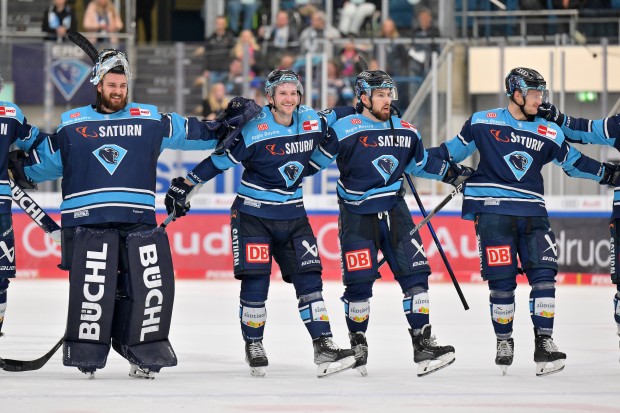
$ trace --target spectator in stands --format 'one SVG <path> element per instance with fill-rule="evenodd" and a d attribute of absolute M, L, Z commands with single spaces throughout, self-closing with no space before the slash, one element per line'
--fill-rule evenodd
<path fill-rule="evenodd" d="M 225 110 L 230 100 L 226 96 L 226 89 L 224 83 L 213 83 L 210 88 L 207 98 L 203 100 L 202 107 L 202 115 L 205 119 L 210 120 L 214 119 L 224 110 Z"/>
<path fill-rule="evenodd" d="M 145 35 L 145 42 L 150 43 L 153 37 L 152 28 L 152 13 L 155 2 L 155 0 L 136 0 L 136 23 L 142 21 L 144 29 Z"/>
<path fill-rule="evenodd" d="M 364 22 L 367 18 L 372 16 L 376 9 L 381 6 L 381 0 L 374 0 L 370 1 L 362 0 L 348 0 L 344 5 L 341 11 L 340 23 L 338 29 L 343 36 L 359 36 L 360 30 Z"/>
<path fill-rule="evenodd" d="M 351 38 L 344 46 L 340 54 L 340 62 L 342 66 L 342 75 L 346 77 L 353 77 L 365 69 L 359 64 L 360 55 L 353 40 Z"/>
<path fill-rule="evenodd" d="M 94 32 L 106 35 L 105 37 L 91 37 L 88 39 L 92 42 L 102 41 L 105 42 L 110 42 L 114 44 L 118 42 L 118 38 L 112 34 L 117 33 L 123 29 L 123 23 L 119 14 L 111 0 L 92 0 L 86 8 L 83 21 L 84 30 L 90 32 Z"/>
<path fill-rule="evenodd" d="M 519 8 L 524 11 L 533 11 L 546 10 L 548 5 L 547 0 L 519 0 Z M 526 29 L 528 35 L 544 35 L 547 31 L 545 25 L 541 24 L 528 24 Z"/>
<path fill-rule="evenodd" d="M 297 29 L 294 25 L 290 24 L 288 11 L 280 10 L 276 16 L 275 23 L 272 28 L 261 27 L 259 30 L 259 35 L 264 41 L 266 46 L 263 51 L 266 58 L 265 64 L 269 67 L 274 67 L 284 54 L 295 54 L 299 53 L 299 33 Z"/>
<path fill-rule="evenodd" d="M 254 17 L 258 10 L 260 5 L 257 0 L 227 0 L 227 6 L 228 16 L 230 29 L 236 34 L 240 34 L 240 30 L 239 22 L 241 13 L 243 12 L 243 24 L 242 22 L 241 30 L 252 30 L 253 27 Z"/>
<path fill-rule="evenodd" d="M 318 44 L 317 39 L 323 39 L 332 40 L 341 37 L 339 31 L 328 23 L 327 24 L 325 12 L 321 11 L 317 11 L 312 14 L 311 21 L 311 25 L 302 31 L 300 35 L 301 53 L 304 54 L 308 52 L 314 52 L 318 53 L 322 51 L 322 49 Z"/>
<path fill-rule="evenodd" d="M 68 5 L 66 0 L 52 0 L 51 4 L 44 14 L 42 21 L 42 31 L 49 33 L 45 36 L 45 40 L 54 40 L 61 41 L 65 37 L 68 30 L 76 30 L 77 26 L 77 23 L 73 9 Z"/>
<path fill-rule="evenodd" d="M 240 34 L 231 52 L 231 56 L 235 59 L 243 61 L 247 57 L 252 70 L 256 73 L 260 72 L 260 66 L 257 61 L 257 55 L 260 50 L 260 47 L 252 31 L 250 30 L 243 30 Z"/>
<path fill-rule="evenodd" d="M 246 79 L 243 75 L 243 64 L 241 60 L 237 59 L 233 59 L 230 63 L 228 72 L 222 82 L 225 84 L 226 94 L 230 96 L 240 96 L 243 91 L 243 86 Z"/>
<path fill-rule="evenodd" d="M 236 42 L 233 33 L 227 27 L 227 21 L 225 16 L 218 16 L 215 21 L 215 28 L 214 33 L 207 38 L 204 47 L 199 47 L 194 53 L 195 56 L 205 56 L 205 70 L 210 71 L 210 77 L 213 82 L 217 82 L 226 76 L 231 59 L 230 52 Z"/>
<path fill-rule="evenodd" d="M 276 66 L 277 69 L 284 70 L 288 69 L 289 70 L 294 70 L 295 61 L 296 59 L 294 55 L 290 54 L 286 53 L 288 54 L 283 54 L 280 59 L 278 64 Z"/>
<path fill-rule="evenodd" d="M 407 47 L 403 44 L 394 42 L 400 38 L 400 34 L 393 19 L 389 18 L 383 21 L 380 29 L 379 38 L 391 40 L 389 44 L 381 44 L 385 48 L 386 58 L 386 68 L 388 73 L 392 73 L 395 78 L 409 75 L 409 58 L 407 54 Z M 408 84 L 403 84 L 397 81 L 397 87 L 399 91 L 399 102 L 409 102 Z"/>
<path fill-rule="evenodd" d="M 587 0 L 552 0 L 552 4 L 554 9 L 559 10 L 581 9 L 585 5 Z M 569 24 L 559 24 L 558 27 L 558 33 L 569 33 Z"/>
<path fill-rule="evenodd" d="M 343 78 L 339 62 L 335 60 L 330 60 L 327 64 L 327 76 L 328 98 L 328 103 L 327 107 L 331 108 L 339 106 L 351 106 L 354 95 L 349 79 Z"/>
<path fill-rule="evenodd" d="M 427 41 L 416 43 L 416 40 L 431 40 L 440 37 L 439 29 L 433 25 L 433 17 L 429 9 L 421 9 L 417 16 L 417 26 L 414 30 L 413 35 L 413 39 L 414 43 L 408 53 L 411 58 L 411 67 L 413 76 L 425 76 L 430 69 L 431 59 L 431 55 L 434 51 L 439 52 L 439 47 L 435 44 Z"/>

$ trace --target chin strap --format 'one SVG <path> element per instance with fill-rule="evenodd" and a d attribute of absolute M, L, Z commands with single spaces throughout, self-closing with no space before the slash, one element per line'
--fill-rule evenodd
<path fill-rule="evenodd" d="M 524 116 L 528 122 L 533 122 L 536 116 L 537 115 L 528 115 L 524 110 L 525 102 L 525 97 L 523 97 L 524 103 L 524 104 L 521 105 L 517 103 L 514 99 L 514 94 L 510 97 L 511 99 L 511 101 L 517 105 Z"/>

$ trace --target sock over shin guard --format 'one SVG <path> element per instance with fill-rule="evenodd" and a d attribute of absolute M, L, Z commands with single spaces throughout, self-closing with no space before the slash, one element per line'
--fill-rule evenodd
<path fill-rule="evenodd" d="M 327 310 L 321 292 L 319 291 L 299 296 L 298 308 L 301 318 L 313 339 L 323 336 L 332 336 Z"/>
<path fill-rule="evenodd" d="M 542 334 L 551 336 L 553 332 L 553 327 L 555 311 L 555 287 L 553 282 L 541 282 L 532 285 L 532 289 L 530 293 L 530 313 L 535 330 L 537 334 Z"/>
<path fill-rule="evenodd" d="M 368 327 L 370 308 L 369 300 L 355 301 L 350 301 L 346 299 L 343 299 L 344 303 L 344 308 L 348 330 L 351 332 L 366 332 Z"/>
<path fill-rule="evenodd" d="M 7 292 L 9 281 L 7 278 L 2 278 L 0 281 L 0 332 L 1 334 L 5 314 L 7 306 Z"/>
<path fill-rule="evenodd" d="M 403 301 L 403 309 L 409 324 L 414 334 L 418 334 L 424 325 L 429 324 L 429 299 L 427 289 L 423 287 L 417 286 L 406 291 Z"/>
<path fill-rule="evenodd" d="M 241 300 L 240 299 L 239 314 L 243 339 L 248 342 L 262 341 L 267 317 L 265 302 L 252 302 Z"/>
<path fill-rule="evenodd" d="M 510 338 L 513 330 L 513 323 L 515 311 L 515 295 L 514 291 L 505 291 L 491 290 L 490 295 L 489 304 L 493 327 L 497 338 L 504 339 Z"/>

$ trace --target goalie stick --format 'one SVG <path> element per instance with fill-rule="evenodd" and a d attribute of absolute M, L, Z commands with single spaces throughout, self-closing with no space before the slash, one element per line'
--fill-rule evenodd
<path fill-rule="evenodd" d="M 17 205 L 44 231 L 57 243 L 61 243 L 61 228 L 25 191 L 24 189 L 11 179 L 9 179 L 9 182 L 12 194 L 12 198 Z"/>
<path fill-rule="evenodd" d="M 86 53 L 88 57 L 92 60 L 93 63 L 96 63 L 98 58 L 99 53 L 95 47 L 93 46 L 91 42 L 80 33 L 75 31 L 69 31 L 66 36 L 76 45 Z"/>
<path fill-rule="evenodd" d="M 9 359 L 4 359 L 0 357 L 0 366 L 4 371 L 13 372 L 17 372 L 30 371 L 37 370 L 43 367 L 51 358 L 62 345 L 63 339 L 61 338 L 50 351 L 38 359 L 26 361 Z"/>

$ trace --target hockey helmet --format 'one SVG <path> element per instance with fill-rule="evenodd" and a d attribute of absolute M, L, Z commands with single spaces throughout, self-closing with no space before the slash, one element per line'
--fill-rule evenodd
<path fill-rule="evenodd" d="M 355 83 L 355 92 L 358 99 L 359 99 L 363 93 L 371 98 L 373 89 L 391 89 L 392 99 L 397 100 L 398 96 L 396 87 L 392 77 L 385 72 L 380 70 L 374 70 L 372 71 L 366 70 L 358 74 Z"/>
<path fill-rule="evenodd" d="M 543 91 L 543 101 L 547 101 L 547 95 L 546 82 L 542 75 L 535 70 L 523 67 L 518 67 L 511 70 L 505 78 L 505 90 L 507 96 L 512 97 L 515 91 L 518 90 L 525 96 L 530 89 L 539 90 Z"/>
<path fill-rule="evenodd" d="M 303 96 L 304 92 L 303 87 L 296 72 L 292 70 L 286 69 L 276 69 L 269 73 L 266 79 L 264 89 L 265 93 L 273 98 L 275 91 L 277 85 L 285 83 L 292 83 L 296 86 L 299 97 Z"/>
<path fill-rule="evenodd" d="M 115 49 L 105 49 L 100 52 L 97 58 L 90 81 L 93 85 L 97 85 L 103 78 L 105 74 L 111 71 L 114 73 L 122 73 L 126 75 L 128 80 L 131 79 L 131 74 L 127 57 L 125 53 Z"/>

